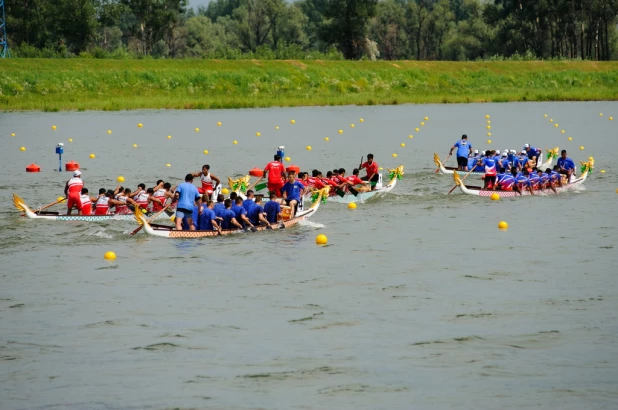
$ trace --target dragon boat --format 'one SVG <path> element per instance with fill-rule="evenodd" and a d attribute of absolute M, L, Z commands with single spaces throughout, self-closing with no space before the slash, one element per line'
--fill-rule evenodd
<path fill-rule="evenodd" d="M 219 232 L 214 230 L 186 230 L 180 231 L 174 230 L 172 226 L 157 224 L 152 224 L 143 213 L 136 211 L 134 217 L 146 233 L 150 235 L 168 238 L 198 238 L 220 236 Z M 285 229 L 294 226 L 299 222 L 308 218 L 317 212 L 321 202 L 324 202 L 325 197 L 328 193 L 325 189 L 320 190 L 314 190 L 311 196 L 312 203 L 309 208 L 304 209 L 304 198 L 298 205 L 298 209 L 294 218 L 290 218 L 290 207 L 282 206 L 283 219 L 280 223 L 275 224 L 271 230 L 266 226 L 256 226 L 256 231 L 277 230 Z M 242 233 L 246 231 L 238 229 L 229 229 L 227 230 L 222 230 L 221 235 L 228 235 Z"/>
<path fill-rule="evenodd" d="M 499 195 L 501 198 L 512 197 L 517 197 L 521 195 L 514 191 L 506 191 L 486 189 L 476 186 L 466 186 L 463 180 L 458 173 L 454 173 L 453 178 L 455 183 L 464 194 L 488 197 L 495 193 Z M 594 167 L 594 160 L 591 156 L 588 162 L 581 161 L 581 176 L 577 177 L 572 177 L 571 181 L 561 186 L 555 186 L 556 194 L 563 193 L 569 191 L 575 190 L 584 183 L 588 176 L 592 171 Z M 555 193 L 550 187 L 543 190 L 536 189 L 531 192 L 527 190 L 522 191 L 522 196 L 539 195 L 550 195 Z"/>
<path fill-rule="evenodd" d="M 359 192 L 357 195 L 347 192 L 342 196 L 331 194 L 327 199 L 328 202 L 345 203 L 351 203 L 353 202 L 362 203 L 373 197 L 379 197 L 393 190 L 396 185 L 397 181 L 401 179 L 404 174 L 404 166 L 401 165 L 393 169 L 386 168 L 389 173 L 389 182 L 387 185 L 383 185 L 381 172 L 379 178 L 376 184 L 376 189 L 371 191 Z"/>
<path fill-rule="evenodd" d="M 18 194 L 13 194 L 13 204 L 17 210 L 24 213 L 25 216 L 31 219 L 40 219 L 58 221 L 71 221 L 94 222 L 123 221 L 133 221 L 134 217 L 133 213 L 123 214 L 95 215 L 71 215 L 61 214 L 58 212 L 53 212 L 32 210 Z M 158 214 L 156 219 L 162 219 L 169 218 L 171 214 L 162 213 Z M 156 215 L 155 213 L 144 213 L 140 211 L 146 217 Z"/>
<path fill-rule="evenodd" d="M 436 172 L 439 172 L 443 174 L 450 174 L 459 173 L 464 175 L 468 173 L 468 171 L 461 171 L 457 170 L 457 167 L 448 167 L 443 164 L 440 159 L 437 153 L 434 153 L 434 162 L 438 168 Z M 544 171 L 548 168 L 551 168 L 554 160 L 558 157 L 560 148 L 556 147 L 552 149 L 546 149 L 547 153 L 546 157 L 546 161 L 539 166 L 536 168 Z M 472 172 L 470 176 L 480 176 L 484 175 L 484 172 Z"/>

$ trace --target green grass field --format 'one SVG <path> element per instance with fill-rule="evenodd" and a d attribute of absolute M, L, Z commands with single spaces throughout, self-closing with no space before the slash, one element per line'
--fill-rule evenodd
<path fill-rule="evenodd" d="M 44 111 L 73 110 L 123 110 L 153 108 L 188 109 L 237 108 L 283 106 L 403 104 L 408 103 L 453 103 L 478 102 L 618 100 L 618 62 L 540 62 L 513 62 L 321 61 L 179 60 L 23 59 L 2 59 L 0 63 L 0 109 L 7 111 L 33 110 Z"/>

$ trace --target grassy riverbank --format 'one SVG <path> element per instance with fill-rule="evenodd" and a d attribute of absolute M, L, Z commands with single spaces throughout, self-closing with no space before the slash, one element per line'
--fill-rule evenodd
<path fill-rule="evenodd" d="M 105 60 L 83 59 L 0 59 L 0 109 L 8 111 L 29 110 L 51 111 L 64 110 L 121 110 L 155 108 L 192 109 L 322 105 L 485 102 L 618 100 L 618 62 L 428 62 L 406 61 L 388 62 L 314 61 L 188 60 Z"/>

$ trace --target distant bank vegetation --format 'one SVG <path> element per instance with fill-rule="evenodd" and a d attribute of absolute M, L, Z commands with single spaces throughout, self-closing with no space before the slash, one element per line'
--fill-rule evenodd
<path fill-rule="evenodd" d="M 618 62 L 555 61 L 459 62 L 393 61 L 304 61 L 290 60 L 280 61 L 258 60 L 233 61 L 227 60 L 121 60 L 71 59 L 12 59 L 0 60 L 0 109 L 7 111 L 20 110 L 117 110 L 155 108 L 193 109 L 323 105 L 482 102 L 618 100 Z"/>
<path fill-rule="evenodd" d="M 467 61 L 513 59 L 518 60 L 555 59 L 610 60 L 617 58 L 617 29 L 618 1 L 614 0 L 379 0 L 301 0 L 290 2 L 283 0 L 212 0 L 207 7 L 191 8 L 189 0 L 30 0 L 26 1 L 6 1 L 6 31 L 13 57 L 72 57 L 130 59 L 135 58 L 178 59 L 182 58 L 231 59 L 269 59 L 327 60 L 338 59 L 427 60 Z"/>

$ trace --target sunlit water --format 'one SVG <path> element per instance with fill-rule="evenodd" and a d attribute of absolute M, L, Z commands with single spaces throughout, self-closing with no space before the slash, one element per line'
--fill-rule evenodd
<path fill-rule="evenodd" d="M 326 408 L 441 409 L 509 408 L 612 409 L 618 407 L 618 341 L 616 273 L 617 259 L 618 103 L 587 103 L 427 105 L 210 111 L 153 111 L 106 113 L 1 113 L 0 120 L 2 179 L 0 222 L 0 409 Z M 345 167 L 349 172 L 370 151 L 384 169 L 404 164 L 406 173 L 392 194 L 348 210 L 346 205 L 327 203 L 309 222 L 289 230 L 198 240 L 173 240 L 126 234 L 137 226 L 131 222 L 87 223 L 26 220 L 11 205 L 11 193 L 18 193 L 32 206 L 46 205 L 59 196 L 70 173 L 58 173 L 57 142 L 65 142 L 64 160 L 78 161 L 91 192 L 114 187 L 120 174 L 133 189 L 140 181 L 152 186 L 159 177 L 176 183 L 206 162 L 222 180 L 267 164 L 279 144 L 301 169 Z M 444 157 L 462 133 L 467 133 L 474 148 L 521 149 L 526 142 L 542 148 L 565 147 L 576 163 L 593 155 L 597 166 L 580 193 L 498 200 L 446 193 L 454 186 L 451 177 L 434 174 L 433 151 Z M 42 167 L 42 173 L 27 174 L 24 167 L 34 162 Z M 315 235 L 327 234 L 329 246 L 316 247 Z M 110 263 L 102 255 L 112 249 L 119 257 Z M 496 229 L 500 219 L 509 222 L 508 232 Z M 487 137 L 485 114 L 490 115 L 492 137 Z"/>

